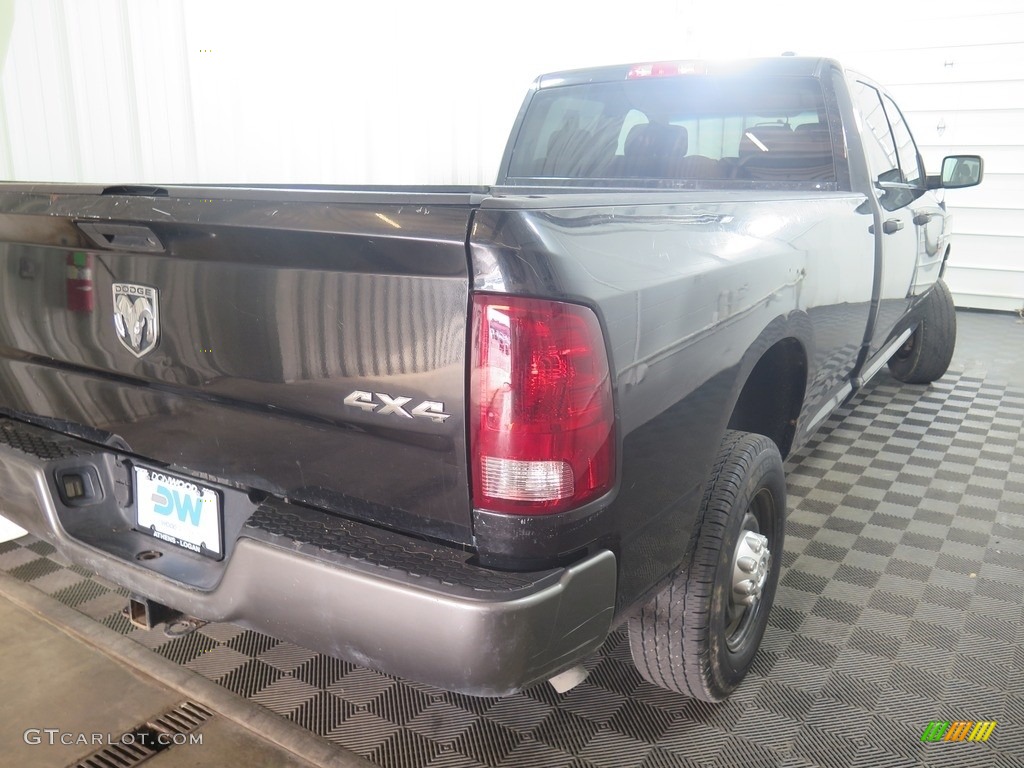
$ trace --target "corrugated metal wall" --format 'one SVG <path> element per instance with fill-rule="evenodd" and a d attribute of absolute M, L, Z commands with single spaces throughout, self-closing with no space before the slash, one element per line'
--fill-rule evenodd
<path fill-rule="evenodd" d="M 638 5 L 520 0 L 514 4 L 482 4 L 460 0 L 366 4 L 317 1 L 88 0 L 0 0 L 0 57 L 8 29 L 11 35 L 0 78 L 0 177 L 19 180 L 195 182 L 479 184 L 493 180 L 509 126 L 531 79 L 542 71 L 612 62 L 705 56 L 772 55 L 788 49 L 805 55 L 835 55 L 892 87 L 933 171 L 945 153 L 979 151 L 987 157 L 984 187 L 947 194 L 957 230 L 948 278 L 960 305 L 1014 310 L 1024 307 L 1024 141 L 1024 13 L 1017 0 L 933 0 L 924 6 L 869 0 L 837 8 L 809 1 L 737 2 L 724 7 L 701 0 L 665 0 Z"/>

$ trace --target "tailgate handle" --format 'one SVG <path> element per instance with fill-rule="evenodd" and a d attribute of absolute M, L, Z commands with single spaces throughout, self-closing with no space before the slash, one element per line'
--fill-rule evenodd
<path fill-rule="evenodd" d="M 147 226 L 106 223 L 94 223 L 78 222 L 77 226 L 95 243 L 102 248 L 115 250 L 151 252 L 163 252 L 164 248 L 157 236 Z"/>
<path fill-rule="evenodd" d="M 168 189 L 154 186 L 130 185 L 117 185 L 104 188 L 101 194 L 106 195 L 144 196 L 153 197 L 169 197 Z"/>

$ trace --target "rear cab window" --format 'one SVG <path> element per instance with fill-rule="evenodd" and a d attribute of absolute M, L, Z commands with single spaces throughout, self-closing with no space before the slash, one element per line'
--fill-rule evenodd
<path fill-rule="evenodd" d="M 558 185 L 724 187 L 772 186 L 786 188 L 837 189 L 837 177 L 832 138 L 820 80 L 809 77 L 695 75 L 573 84 L 538 89 L 530 102 L 517 135 L 509 163 L 509 181 Z"/>

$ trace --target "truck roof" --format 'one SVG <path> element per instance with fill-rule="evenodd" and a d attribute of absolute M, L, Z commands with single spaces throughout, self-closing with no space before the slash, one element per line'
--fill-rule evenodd
<path fill-rule="evenodd" d="M 535 82 L 536 87 L 543 88 L 599 82 L 613 82 L 636 78 L 678 76 L 693 74 L 724 75 L 757 75 L 816 76 L 828 65 L 840 66 L 831 59 L 816 57 L 779 56 L 773 57 L 742 59 L 696 59 L 633 63 L 542 74 Z"/>

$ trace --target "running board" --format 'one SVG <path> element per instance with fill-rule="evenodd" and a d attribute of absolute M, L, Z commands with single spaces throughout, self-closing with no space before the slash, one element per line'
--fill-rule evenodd
<path fill-rule="evenodd" d="M 855 390 L 859 389 L 869 382 L 888 361 L 894 352 L 901 347 L 912 334 L 914 329 L 907 329 L 886 346 L 876 357 L 873 363 L 858 377 L 853 380 L 853 386 Z"/>
<path fill-rule="evenodd" d="M 836 395 L 835 395 L 826 402 L 808 424 L 807 429 L 808 435 L 812 432 L 851 395 L 853 391 L 853 387 L 850 382 L 846 382 Z"/>
<path fill-rule="evenodd" d="M 808 424 L 807 433 L 811 432 L 833 412 L 876 375 L 881 368 L 895 352 L 911 335 L 914 329 L 908 329 L 901 334 L 880 351 L 871 365 L 859 376 L 845 383 L 841 389 L 821 407 Z"/>

